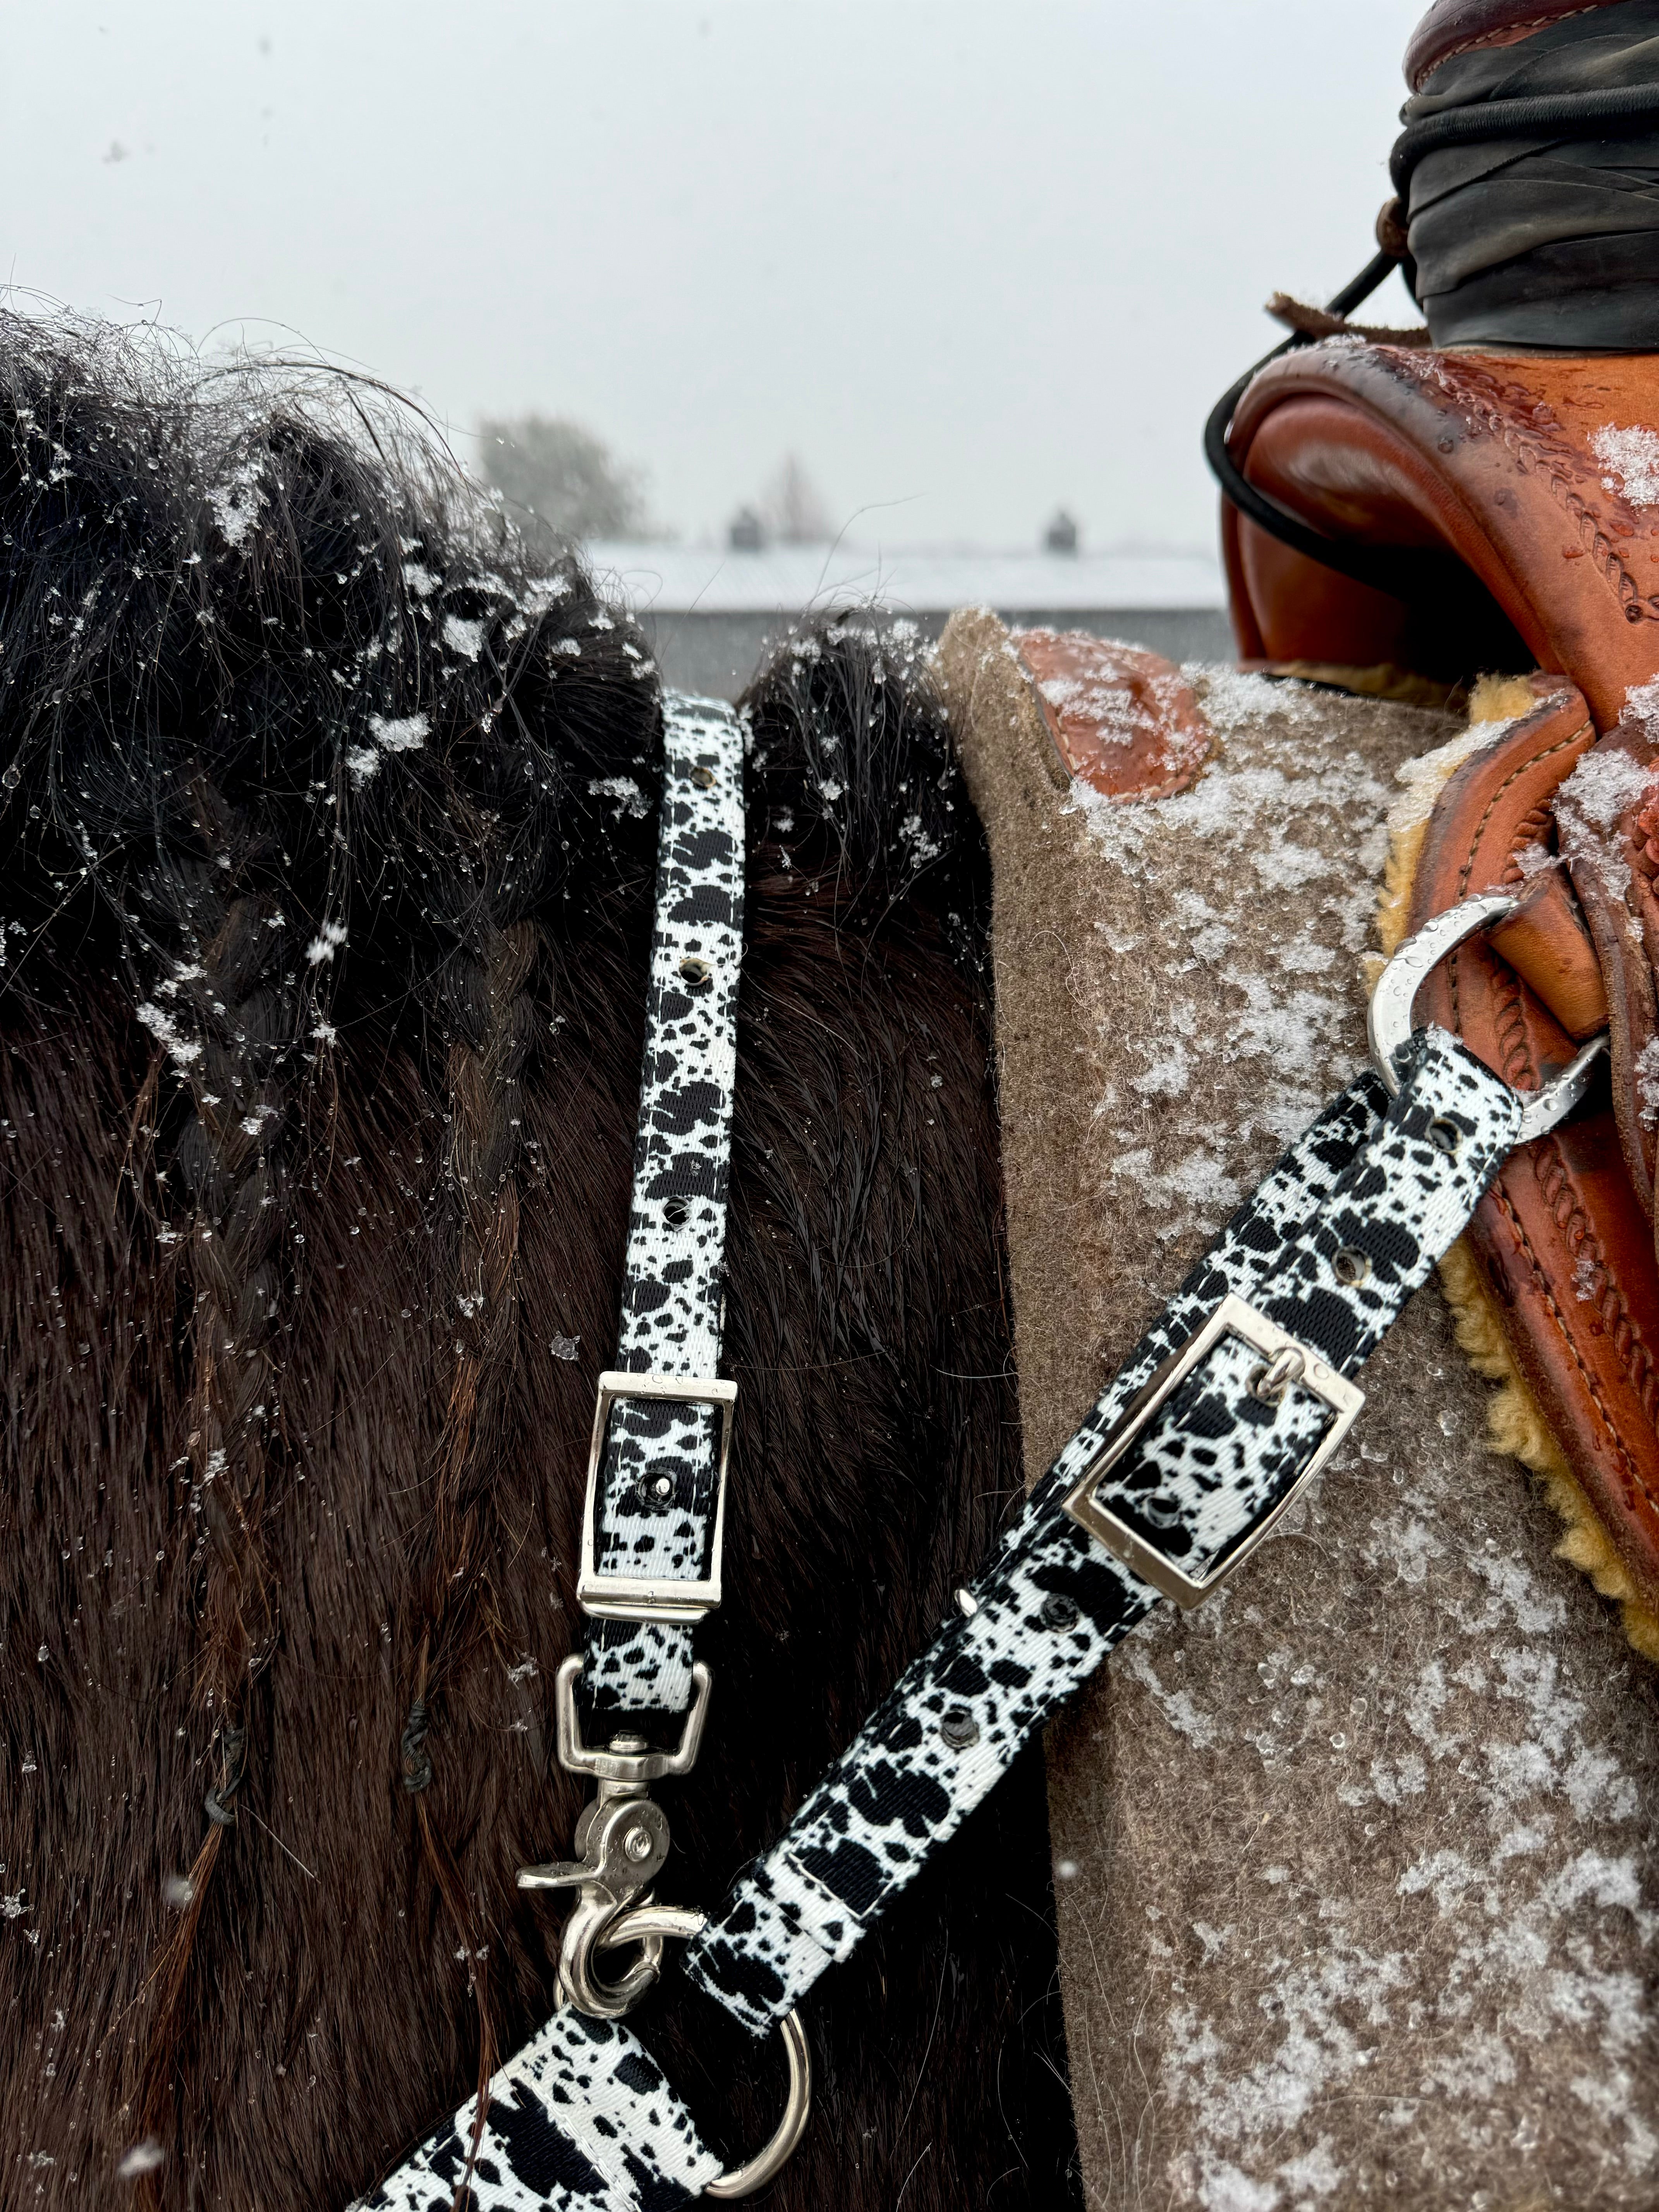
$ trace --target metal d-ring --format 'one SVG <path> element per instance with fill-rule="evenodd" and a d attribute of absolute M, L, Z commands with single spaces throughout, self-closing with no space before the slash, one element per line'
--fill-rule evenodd
<path fill-rule="evenodd" d="M 788 2063 L 789 2081 L 783 2115 L 771 2140 L 754 2159 L 708 2184 L 702 2194 L 715 2201 L 732 2201 L 754 2194 L 779 2172 L 797 2148 L 810 2116 L 811 2092 L 810 2056 L 799 2014 L 793 2008 L 778 2023 Z M 707 1916 L 696 1910 L 647 1905 L 629 1908 L 611 1922 L 597 1938 L 599 1949 L 656 1938 L 690 1939 L 702 1930 Z"/>
<path fill-rule="evenodd" d="M 1412 1036 L 1412 1009 L 1419 988 L 1438 962 L 1464 940 L 1510 914 L 1519 902 L 1511 895 L 1497 893 L 1470 897 L 1434 916 L 1399 948 L 1379 977 L 1368 1009 L 1368 1035 L 1372 1061 L 1391 1096 L 1397 1096 L 1401 1085 L 1400 1059 Z M 1605 1030 L 1589 1041 L 1566 1066 L 1534 1091 L 1516 1093 L 1524 1102 L 1516 1143 L 1524 1144 L 1553 1128 L 1580 1103 L 1588 1091 L 1592 1066 L 1608 1045 Z"/>

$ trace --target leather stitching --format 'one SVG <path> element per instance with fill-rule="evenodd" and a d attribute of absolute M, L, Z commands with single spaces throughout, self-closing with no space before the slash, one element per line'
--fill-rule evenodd
<path fill-rule="evenodd" d="M 1413 83 L 1413 92 L 1419 92 L 1431 76 L 1445 64 L 1465 54 L 1481 50 L 1502 41 L 1516 44 L 1524 42 L 1511 37 L 1516 31 L 1528 32 L 1540 29 L 1583 14 L 1598 11 L 1601 7 L 1609 4 L 1609 0 L 1587 0 L 1587 4 L 1558 13 L 1553 13 L 1501 26 L 1449 48 L 1417 73 Z"/>
<path fill-rule="evenodd" d="M 1571 1241 L 1574 1224 L 1583 1224 L 1578 1244 L 1590 1248 L 1592 1261 L 1604 1279 L 1607 1291 L 1595 1307 L 1611 1333 L 1612 1346 L 1649 1421 L 1654 1420 L 1655 1364 L 1602 1243 L 1584 1206 L 1565 1155 L 1552 1136 L 1540 1141 L 1533 1164 L 1535 1176 L 1547 1204 L 1553 1212 L 1565 1184 L 1571 1208 L 1566 1222 L 1557 1221 Z M 1619 1343 L 1621 1330 L 1626 1345 Z"/>
<path fill-rule="evenodd" d="M 1523 1252 L 1536 1286 L 1556 1322 L 1560 1337 L 1578 1369 L 1616 1456 L 1650 1509 L 1656 1504 L 1619 1435 L 1596 1383 L 1569 1335 L 1547 1279 L 1518 1216 L 1503 1188 L 1503 1173 L 1486 1194 L 1504 1216 Z"/>
<path fill-rule="evenodd" d="M 1474 865 L 1477 849 L 1486 826 L 1500 799 L 1513 782 L 1536 765 L 1576 743 L 1588 732 L 1593 734 L 1593 724 L 1588 717 L 1569 735 L 1515 767 L 1492 795 L 1471 836 L 1464 863 L 1458 877 L 1457 898 L 1464 896 Z M 1462 1037 L 1462 1034 L 1459 994 L 1460 960 L 1455 951 L 1449 961 L 1453 1030 Z"/>
<path fill-rule="evenodd" d="M 1509 409 L 1509 395 L 1528 396 L 1523 386 L 1502 385 L 1492 373 L 1473 366 L 1466 358 L 1439 353 L 1378 348 L 1376 352 L 1388 352 L 1401 377 L 1413 379 L 1422 394 L 1432 386 L 1462 411 L 1471 428 L 1483 430 L 1501 444 L 1522 477 L 1536 476 L 1572 524 L 1596 572 L 1613 592 L 1628 621 L 1638 622 L 1659 616 L 1659 592 L 1644 599 L 1641 587 L 1600 524 L 1598 511 L 1591 508 L 1568 480 L 1571 474 L 1582 480 L 1592 475 L 1583 453 L 1568 441 L 1562 425 L 1547 408 L 1548 423 L 1537 428 L 1518 421 Z M 1603 495 L 1626 515 L 1641 521 L 1621 495 Z M 1562 434 L 1554 442 L 1544 434 L 1549 427 Z"/>
<path fill-rule="evenodd" d="M 1651 1422 L 1654 1364 L 1599 1237 L 1595 1235 L 1559 1145 L 1547 1138 L 1529 1148 L 1534 1172 L 1549 1204 L 1553 1194 L 1544 1185 L 1543 1161 L 1547 1157 L 1556 1169 L 1555 1189 L 1566 1183 L 1573 1209 L 1563 1227 L 1570 1239 L 1574 1224 L 1583 1224 L 1580 1242 L 1589 1243 L 1613 1299 L 1628 1342 L 1622 1349 L 1615 1333 L 1610 1341 L 1626 1380 Z M 1501 1175 L 1489 1195 L 1509 1224 L 1522 1250 L 1561 1342 L 1578 1370 L 1621 1466 L 1650 1509 L 1659 1505 L 1613 1425 L 1612 1417 L 1570 1331 L 1534 1248 L 1504 1187 Z M 1471 836 L 1458 879 L 1458 897 L 1465 896 L 1485 830 L 1505 791 L 1535 766 L 1577 744 L 1594 726 L 1588 717 L 1567 736 L 1516 765 L 1495 789 Z M 1453 1027 L 1463 1035 L 1459 996 L 1459 961 L 1453 956 L 1450 982 Z M 1628 1349 L 1633 1346 L 1646 1372 L 1639 1382 Z M 1527 827 L 1539 809 L 1533 809 L 1521 827 Z M 1518 986 L 1513 1004 L 1519 1008 Z"/>
<path fill-rule="evenodd" d="M 1472 832 L 1467 858 L 1458 880 L 1458 897 L 1463 896 L 1474 866 L 1478 846 L 1498 802 L 1514 782 L 1538 765 L 1579 740 L 1588 732 L 1593 734 L 1593 725 L 1589 716 L 1570 734 L 1516 766 L 1492 795 L 1478 824 Z"/>

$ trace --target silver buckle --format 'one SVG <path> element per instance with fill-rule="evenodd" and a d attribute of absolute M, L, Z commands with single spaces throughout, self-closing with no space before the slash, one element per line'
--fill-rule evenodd
<path fill-rule="evenodd" d="M 735 1381 L 607 1370 L 600 1374 L 589 1462 L 576 1598 L 583 1612 L 594 1618 L 695 1622 L 721 1602 L 721 1565 L 727 1469 L 737 1389 Z M 718 1407 L 721 1415 L 714 1524 L 707 1577 L 682 1580 L 598 1572 L 596 1546 L 597 1493 L 611 1409 L 617 1401 L 629 1397 Z"/>
<path fill-rule="evenodd" d="M 1064 1510 L 1140 1578 L 1183 1609 L 1196 1607 L 1221 1586 L 1270 1532 L 1299 1492 L 1329 1461 L 1364 1405 L 1365 1394 L 1303 1344 L 1237 1295 L 1229 1294 L 1195 1333 L 1165 1362 L 1114 1426 L 1097 1455 L 1063 1501 Z M 1332 1408 L 1334 1418 L 1300 1474 L 1268 1514 L 1215 1567 L 1195 1579 L 1099 1502 L 1093 1494 L 1102 1480 L 1152 1421 L 1179 1385 L 1227 1334 L 1236 1336 L 1261 1353 L 1268 1373 L 1263 1381 L 1278 1382 L 1280 1396 L 1291 1380 Z"/>

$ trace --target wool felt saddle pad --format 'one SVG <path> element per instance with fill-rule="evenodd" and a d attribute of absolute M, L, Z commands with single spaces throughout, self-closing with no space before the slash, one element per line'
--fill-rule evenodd
<path fill-rule="evenodd" d="M 1370 1399 L 1353 1436 L 1285 1530 L 1201 1612 L 1159 1608 L 1050 1734 L 1050 1808 L 1072 2084 L 1091 2207 L 1306 2212 L 1375 2200 L 1421 2209 L 1646 2207 L 1659 2196 L 1659 1870 L 1650 1841 L 1659 1806 L 1659 1674 L 1626 1643 L 1617 1613 L 1557 1553 L 1562 1528 L 1532 1477 L 1491 1444 L 1492 1393 L 1455 1341 L 1480 1331 L 1468 1266 L 1454 1253 L 1446 1280 L 1423 1291 L 1363 1377 Z M 1405 837 L 1474 736 L 1449 715 L 1228 671 L 1160 672 L 1146 656 L 1097 663 L 1092 702 L 1078 647 L 1012 638 L 991 616 L 962 613 L 945 633 L 939 663 L 994 865 L 997 1015 L 1011 1265 L 1028 1475 L 1039 1474 L 1185 1268 L 1282 1147 L 1359 1065 L 1390 819 Z"/>

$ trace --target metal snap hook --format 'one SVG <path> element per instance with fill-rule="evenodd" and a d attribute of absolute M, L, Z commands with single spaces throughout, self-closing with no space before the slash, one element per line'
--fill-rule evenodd
<path fill-rule="evenodd" d="M 1412 1009 L 1419 988 L 1438 962 L 1464 940 L 1513 912 L 1519 901 L 1507 893 L 1489 893 L 1466 899 L 1431 919 L 1399 948 L 1379 977 L 1368 1008 L 1368 1037 L 1372 1061 L 1391 1097 L 1398 1096 L 1401 1086 L 1400 1057 L 1412 1036 Z M 1608 1046 L 1606 1031 L 1589 1040 L 1568 1065 L 1535 1091 L 1517 1092 L 1524 1105 L 1516 1143 L 1524 1144 L 1553 1128 L 1582 1102 L 1588 1090 L 1592 1066 Z"/>
<path fill-rule="evenodd" d="M 778 2023 L 788 2063 L 789 2077 L 784 2113 L 771 2139 L 754 2159 L 706 2185 L 703 2196 L 717 2201 L 734 2201 L 755 2193 L 778 2172 L 797 2148 L 810 2116 L 811 2095 L 810 2053 L 798 2012 L 792 2008 Z M 646 1904 L 625 1911 L 599 1936 L 598 1948 L 604 1950 L 632 1942 L 659 1942 L 665 1937 L 688 1941 L 698 1935 L 707 1918 L 702 1911 Z"/>

